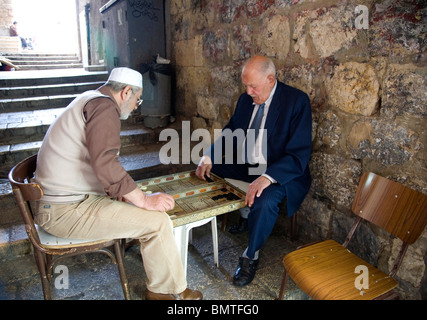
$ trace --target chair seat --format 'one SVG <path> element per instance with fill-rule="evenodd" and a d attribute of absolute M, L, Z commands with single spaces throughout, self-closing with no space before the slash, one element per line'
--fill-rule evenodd
<path fill-rule="evenodd" d="M 54 249 L 69 248 L 72 246 L 94 245 L 98 243 L 101 243 L 112 240 L 96 239 L 92 240 L 63 238 L 55 236 L 45 231 L 41 226 L 35 225 L 38 234 L 40 239 L 40 242 L 44 247 Z"/>
<path fill-rule="evenodd" d="M 385 273 L 370 265 L 337 242 L 332 240 L 327 240 L 293 251 L 285 256 L 283 262 L 288 274 L 301 289 L 314 299 L 325 300 L 370 300 L 390 291 L 397 286 L 397 281 Z M 357 277 L 363 274 L 359 272 L 355 272 L 356 266 L 367 266 L 369 281 L 367 282 L 368 288 L 357 289 L 355 283 Z"/>

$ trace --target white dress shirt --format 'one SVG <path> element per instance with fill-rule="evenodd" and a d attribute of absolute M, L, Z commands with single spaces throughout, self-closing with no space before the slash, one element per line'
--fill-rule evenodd
<path fill-rule="evenodd" d="M 252 154 L 247 156 L 253 159 L 257 159 L 259 164 L 260 163 L 266 164 L 265 154 L 262 153 L 262 147 L 261 143 L 263 139 L 264 134 L 267 134 L 267 130 L 263 130 L 265 126 L 265 123 L 271 102 L 277 86 L 277 80 L 268 98 L 264 103 L 264 112 L 260 127 L 260 131 L 255 144 L 255 148 L 252 150 Z M 260 105 L 254 103 L 255 106 L 252 115 L 249 125 L 249 129 L 251 125 L 259 108 Z M 275 179 L 264 173 L 262 176 L 264 176 L 270 180 L 273 183 L 277 182 Z M 246 146 L 246 138 L 243 145 Z M 245 150 L 244 148 L 241 150 Z M 244 159 L 244 153 L 243 156 Z"/>

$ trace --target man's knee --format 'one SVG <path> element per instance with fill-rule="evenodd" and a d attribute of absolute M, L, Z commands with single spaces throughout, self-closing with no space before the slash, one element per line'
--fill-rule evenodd
<path fill-rule="evenodd" d="M 285 191 L 280 187 L 279 186 L 271 185 L 271 186 L 263 190 L 263 191 L 260 196 L 255 199 L 254 204 L 256 206 L 263 207 L 274 208 L 278 207 L 281 202 L 286 195 Z"/>
<path fill-rule="evenodd" d="M 280 190 L 276 190 L 272 192 L 269 188 L 266 188 L 259 197 L 256 198 L 250 210 L 249 219 L 255 221 L 263 221 L 266 219 L 271 219 L 275 220 L 279 214 L 280 204 L 284 197 L 286 196 L 285 193 Z"/>
<path fill-rule="evenodd" d="M 169 216 L 166 212 L 156 212 L 155 214 L 155 218 L 153 222 L 154 224 L 158 226 L 159 230 L 162 229 L 162 230 L 167 229 L 173 229 L 173 224 Z"/>

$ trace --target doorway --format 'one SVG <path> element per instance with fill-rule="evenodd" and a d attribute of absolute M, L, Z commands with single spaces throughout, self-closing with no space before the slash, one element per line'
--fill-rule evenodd
<path fill-rule="evenodd" d="M 12 0 L 14 16 L 14 20 L 18 22 L 18 29 L 20 36 L 31 40 L 34 51 L 41 52 L 64 53 L 80 53 L 78 37 L 78 31 L 76 9 L 76 0 L 70 0 Z"/>

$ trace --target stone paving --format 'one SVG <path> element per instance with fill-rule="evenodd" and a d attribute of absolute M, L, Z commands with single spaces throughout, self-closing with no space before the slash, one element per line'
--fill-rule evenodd
<path fill-rule="evenodd" d="M 260 254 L 260 263 L 256 277 L 252 283 L 242 288 L 233 286 L 232 279 L 238 260 L 238 256 L 243 252 L 247 242 L 247 234 L 235 235 L 220 230 L 222 218 L 218 218 L 219 254 L 219 269 L 215 265 L 213 259 L 212 239 L 209 224 L 193 229 L 193 244 L 189 244 L 188 267 L 187 273 L 188 287 L 200 290 L 203 294 L 205 300 L 272 300 L 277 299 L 279 292 L 283 270 L 282 259 L 285 254 L 300 245 L 299 241 L 291 242 L 285 235 L 288 219 L 282 216 L 278 221 L 274 230 Z M 65 259 L 60 263 L 68 268 L 69 275 L 68 289 L 56 289 L 55 284 L 56 278 L 61 272 L 55 273 L 51 284 L 53 300 L 123 300 L 123 294 L 117 269 L 110 261 L 107 256 L 100 254 L 88 254 Z M 1 262 L 0 273 L 0 300 L 42 300 L 43 296 L 37 268 L 32 254 L 28 254 Z M 145 287 L 146 277 L 141 260 L 138 246 L 133 246 L 128 249 L 125 255 L 125 264 L 129 281 L 132 299 L 137 300 L 145 299 Z M 309 298 L 290 281 L 285 299 L 295 300 Z M 229 224 L 235 223 L 238 218 L 238 212 L 229 215 Z"/>

